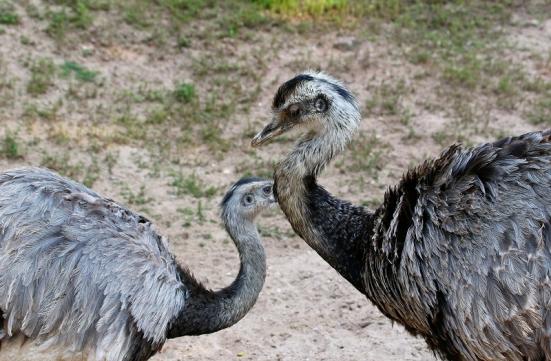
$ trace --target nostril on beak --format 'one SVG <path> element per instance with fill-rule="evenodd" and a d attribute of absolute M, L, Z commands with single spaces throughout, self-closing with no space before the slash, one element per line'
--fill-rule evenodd
<path fill-rule="evenodd" d="M 284 126 L 281 125 L 277 119 L 272 119 L 272 121 L 268 124 L 252 139 L 251 144 L 254 147 L 258 146 L 265 143 L 269 140 L 275 137 L 284 132 Z"/>
<path fill-rule="evenodd" d="M 273 124 L 269 124 L 254 138 L 262 138 L 264 137 L 269 133 L 275 129 L 275 127 Z"/>
<path fill-rule="evenodd" d="M 273 124 L 269 124 L 253 138 L 251 143 L 253 146 L 259 144 L 265 136 L 271 132 L 275 127 L 274 128 Z"/>

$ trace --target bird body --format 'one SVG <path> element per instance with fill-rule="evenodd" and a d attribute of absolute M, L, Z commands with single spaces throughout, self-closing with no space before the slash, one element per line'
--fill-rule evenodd
<path fill-rule="evenodd" d="M 341 83 L 324 74 L 308 73 L 300 81 L 292 80 L 282 85 L 274 99 L 274 120 L 253 139 L 253 145 L 258 145 L 294 127 L 305 127 L 307 131 L 287 158 L 276 166 L 274 192 L 282 209 L 296 232 L 332 266 L 373 302 L 388 317 L 401 323 L 412 333 L 424 336 L 431 348 L 448 360 L 551 360 L 551 158 L 551 132 L 535 132 L 467 149 L 453 145 L 439 157 L 407 172 L 397 186 L 388 188 L 381 205 L 373 212 L 333 196 L 317 183 L 317 176 L 336 154 L 344 149 L 359 124 L 360 116 L 356 101 Z M 319 99 L 324 99 L 322 106 L 312 107 Z"/>
<path fill-rule="evenodd" d="M 214 332 L 238 321 L 254 303 L 263 283 L 265 270 L 264 255 L 252 218 L 243 221 L 248 225 L 246 247 L 254 250 L 253 269 L 248 266 L 250 253 L 241 254 L 242 266 L 251 268 L 244 272 L 250 279 L 235 281 L 229 288 L 216 292 L 204 289 L 187 270 L 178 264 L 169 250 L 167 239 L 159 235 L 150 221 L 78 183 L 44 169 L 27 168 L 0 173 L 0 308 L 3 320 L 0 336 L 0 358 L 15 360 L 9 355 L 42 354 L 41 359 L 129 360 L 145 360 L 160 349 L 168 337 Z M 241 251 L 239 235 L 234 228 L 227 228 Z M 243 308 L 237 312 L 224 306 L 235 306 L 238 298 Z M 240 218 L 232 210 L 224 209 L 235 218 Z"/>
<path fill-rule="evenodd" d="M 372 242 L 367 249 L 369 260 L 363 273 L 365 293 L 379 299 L 377 303 L 385 314 L 426 337 L 432 347 L 443 351 L 451 359 L 486 360 L 542 360 L 551 358 L 551 308 L 551 288 L 549 282 L 551 267 L 551 150 L 550 134 L 533 133 L 494 144 L 486 144 L 472 149 L 450 148 L 434 161 L 430 161 L 406 174 L 398 186 L 389 190 L 382 205 L 372 216 Z M 391 281 L 388 274 L 395 275 Z"/>

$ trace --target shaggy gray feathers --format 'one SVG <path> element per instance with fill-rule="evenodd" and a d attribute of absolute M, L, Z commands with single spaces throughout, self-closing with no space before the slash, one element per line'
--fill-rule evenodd
<path fill-rule="evenodd" d="M 385 313 L 414 330 L 432 338 L 433 346 L 446 350 L 449 358 L 471 360 L 530 360 L 551 359 L 551 292 L 549 276 L 551 269 L 551 145 L 542 133 L 530 133 L 516 139 L 517 144 L 486 144 L 470 150 L 452 147 L 437 160 L 427 163 L 408 174 L 402 184 L 414 179 L 413 187 L 417 198 L 407 225 L 397 219 L 409 190 L 401 186 L 390 190 L 398 202 L 383 205 L 376 213 L 372 247 L 365 274 L 366 292 Z M 402 227 L 407 228 L 399 259 L 393 255 L 398 247 L 397 230 Z M 394 208 L 390 222 L 384 222 L 383 217 Z"/>
<path fill-rule="evenodd" d="M 11 171 L 0 175 L 0 290 L 0 308 L 4 314 L 5 323 L 4 336 L 22 333 L 45 346 L 62 346 L 72 352 L 78 352 L 86 348 L 91 349 L 97 360 L 122 360 L 129 348 L 133 337 L 139 332 L 146 341 L 159 346 L 165 341 L 167 326 L 183 307 L 188 296 L 178 276 L 174 260 L 168 250 L 166 240 L 158 235 L 150 222 L 109 200 L 105 199 L 82 185 L 43 169 L 30 168 Z"/>

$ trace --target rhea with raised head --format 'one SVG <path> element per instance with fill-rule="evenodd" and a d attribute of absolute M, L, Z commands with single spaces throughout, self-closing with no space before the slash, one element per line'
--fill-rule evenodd
<path fill-rule="evenodd" d="M 343 151 L 359 128 L 361 116 L 357 100 L 342 83 L 323 73 L 306 71 L 279 86 L 272 105 L 273 120 L 251 141 L 255 147 L 295 128 L 303 134 L 287 157 L 276 165 L 274 175 L 274 194 L 294 230 L 322 257 L 357 289 L 364 294 L 388 317 L 404 325 L 411 333 L 423 335 L 430 347 L 448 360 L 524 361 L 551 360 L 551 132 L 534 132 L 468 148 L 454 144 L 437 157 L 407 171 L 397 185 L 389 187 L 380 206 L 372 211 L 333 196 L 318 184 L 317 178 L 334 156 Z"/>

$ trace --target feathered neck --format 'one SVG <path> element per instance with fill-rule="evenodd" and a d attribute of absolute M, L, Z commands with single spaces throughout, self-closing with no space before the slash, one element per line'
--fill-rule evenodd
<path fill-rule="evenodd" d="M 350 139 L 350 133 L 343 134 L 325 134 L 318 137 L 304 137 L 289 156 L 276 167 L 274 178 L 274 190 L 280 206 L 297 234 L 327 262 L 355 287 L 377 305 L 382 312 L 392 319 L 403 322 L 407 308 L 397 309 L 393 306 L 404 304 L 399 292 L 393 292 L 400 289 L 396 275 L 399 258 L 388 256 L 398 249 L 390 240 L 383 242 L 386 225 L 394 219 L 397 207 L 401 204 L 402 191 L 388 193 L 382 206 L 373 214 L 365 208 L 334 197 L 317 184 L 317 176 L 338 152 L 342 151 Z M 408 215 L 404 209 L 403 217 Z M 392 240 L 397 238 L 393 235 Z"/>
<path fill-rule="evenodd" d="M 211 333 L 224 329 L 233 325 L 243 318 L 254 305 L 263 286 L 266 273 L 266 265 L 265 254 L 256 225 L 250 220 L 238 219 L 231 214 L 224 218 L 226 228 L 238 250 L 240 259 L 240 270 L 235 280 L 227 287 L 218 291 L 213 291 L 206 289 L 191 276 L 186 270 L 182 269 L 182 281 L 190 293 L 190 297 L 177 320 L 175 320 L 167 335 L 168 339 L 185 335 L 197 335 Z"/>
<path fill-rule="evenodd" d="M 329 127 L 329 129 L 325 129 L 318 133 L 312 131 L 303 136 L 298 142 L 287 158 L 282 161 L 277 167 L 293 175 L 298 179 L 306 177 L 317 177 L 337 154 L 341 153 L 346 147 L 352 138 L 354 132 L 358 126 L 358 122 L 350 122 L 347 127 L 342 125 Z"/>
<path fill-rule="evenodd" d="M 361 275 L 363 268 L 366 233 L 371 227 L 371 217 L 363 207 L 357 207 L 345 201 L 340 200 L 332 196 L 317 184 L 316 178 L 335 155 L 344 150 L 359 122 L 359 113 L 358 121 L 347 122 L 348 126 L 333 126 L 319 134 L 310 133 L 301 139 L 291 154 L 276 167 L 274 177 L 275 182 L 274 189 L 280 206 L 294 229 L 314 250 L 358 289 L 363 292 L 364 288 Z"/>

